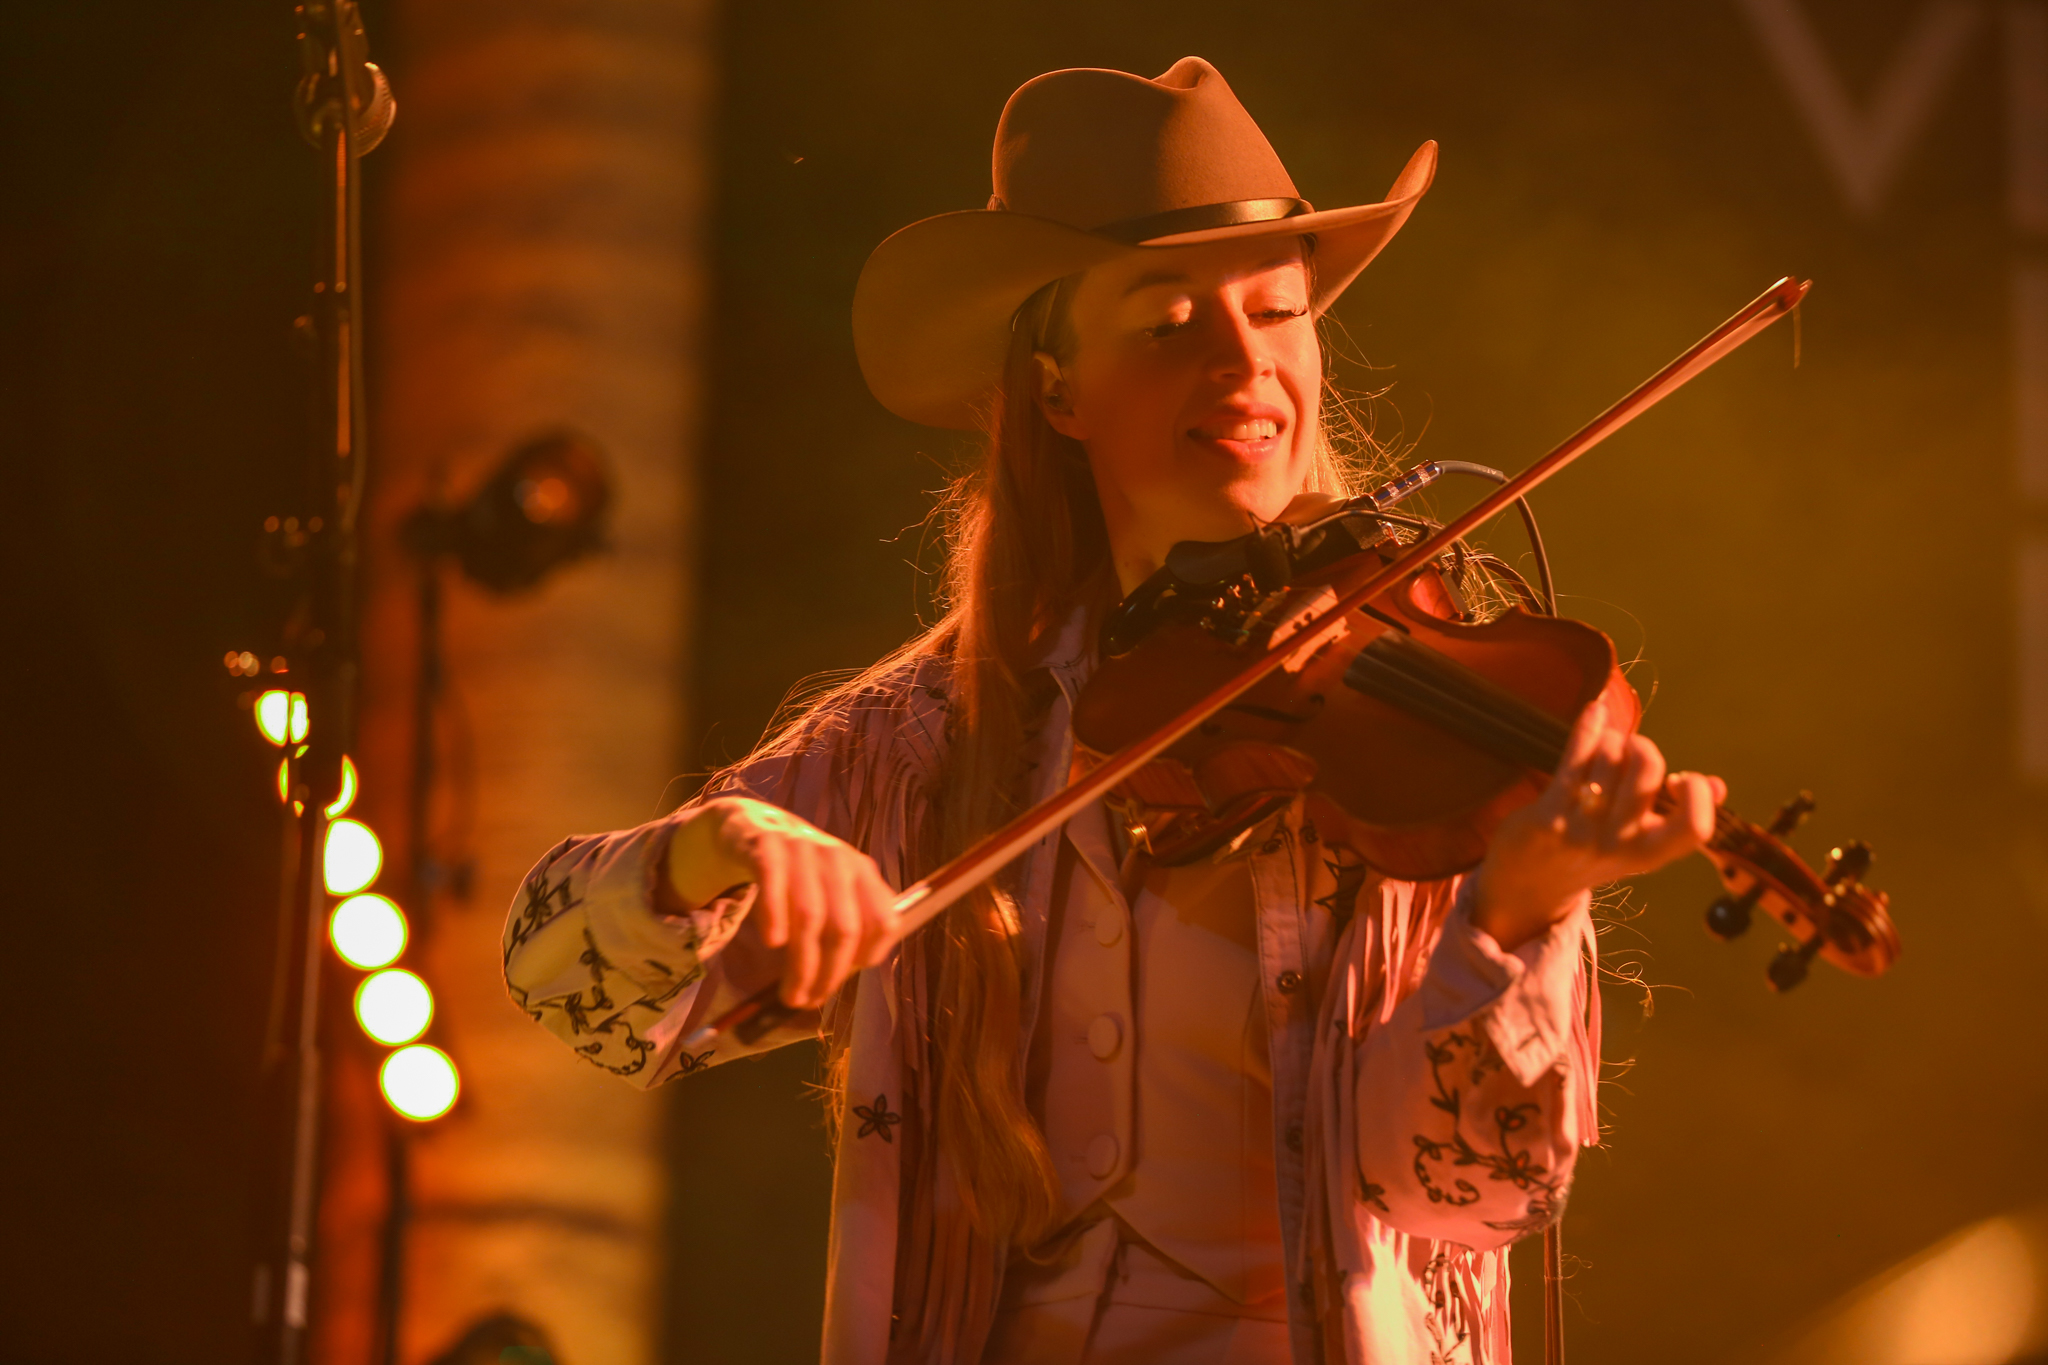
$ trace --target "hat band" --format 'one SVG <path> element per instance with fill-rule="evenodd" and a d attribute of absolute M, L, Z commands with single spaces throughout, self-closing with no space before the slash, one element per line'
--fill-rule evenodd
<path fill-rule="evenodd" d="M 1296 198 L 1264 198 L 1215 203 L 1123 220 L 1092 229 L 1095 233 L 1132 245 L 1157 238 L 1216 228 L 1279 220 L 1312 212 L 1312 206 L 1306 201 Z"/>

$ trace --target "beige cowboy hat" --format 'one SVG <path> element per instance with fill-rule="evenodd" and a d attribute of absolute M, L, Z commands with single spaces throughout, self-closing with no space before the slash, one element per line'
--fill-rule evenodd
<path fill-rule="evenodd" d="M 1313 311 L 1321 315 L 1397 232 L 1433 179 L 1437 144 L 1427 141 L 1414 153 L 1381 202 L 1317 212 L 1300 196 L 1270 144 L 1214 66 L 1188 56 L 1155 80 L 1108 69 L 1063 69 L 1031 79 L 1011 96 L 998 123 L 993 156 L 994 194 L 986 208 L 928 217 L 893 234 L 870 254 L 855 291 L 853 325 L 857 357 L 871 391 L 891 411 L 922 424 L 971 429 L 1002 375 L 1012 321 L 1020 305 L 1048 283 L 1130 252 L 1260 236 L 1316 235 Z"/>

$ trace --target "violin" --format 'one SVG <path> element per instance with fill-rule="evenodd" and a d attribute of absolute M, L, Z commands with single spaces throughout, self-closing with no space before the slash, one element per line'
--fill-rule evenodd
<path fill-rule="evenodd" d="M 1634 725 L 1641 707 L 1618 668 L 1611 640 L 1585 624 L 1513 608 L 1494 621 L 1471 621 L 1439 565 L 1472 531 L 1795 308 L 1811 284 L 1784 277 L 1610 408 L 1459 516 L 1404 543 L 1386 533 L 1389 490 L 1330 506 L 1298 501 L 1292 518 L 1236 541 L 1176 547 L 1162 577 L 1147 582 L 1106 622 L 1105 658 L 1074 708 L 1075 737 L 1092 764 L 1062 789 L 898 894 L 898 937 L 915 930 L 1098 799 L 1116 805 L 1158 860 L 1188 860 L 1217 850 L 1304 793 L 1382 873 L 1404 878 L 1445 876 L 1477 864 L 1498 821 L 1543 790 L 1578 712 L 1598 700 Z M 1780 991 L 1799 984 L 1815 956 L 1857 976 L 1883 973 L 1901 951 L 1884 893 L 1863 886 L 1871 855 L 1860 843 L 1837 849 L 1818 873 L 1783 842 L 1814 803 L 1803 794 L 1763 828 L 1722 809 L 1707 848 L 1727 892 L 1709 911 L 1709 928 L 1733 938 L 1763 909 L 1796 939 L 1771 964 L 1769 979 Z M 729 1029 L 751 1043 L 794 1015 L 771 984 L 692 1032 L 685 1045 L 699 1048 Z"/>
<path fill-rule="evenodd" d="M 1230 542 L 1186 543 L 1103 624 L 1101 661 L 1074 706 L 1073 731 L 1084 760 L 1097 762 L 1147 733 L 1242 669 L 1246 656 L 1293 645 L 1284 663 L 1129 777 L 1106 798 L 1136 842 L 1162 865 L 1183 865 L 1233 845 L 1269 816 L 1305 795 L 1316 826 L 1385 875 L 1411 881 L 1441 879 L 1477 866 L 1499 821 L 1540 794 L 1560 762 L 1573 721 L 1596 702 L 1623 728 L 1634 729 L 1642 710 L 1606 635 L 1534 599 L 1481 623 L 1467 608 L 1451 566 L 1438 559 L 1346 614 L 1327 610 L 1355 584 L 1380 575 L 1406 548 L 1388 529 L 1387 508 L 1430 477 L 1428 464 L 1375 493 L 1348 500 L 1306 494 L 1273 524 Z M 1860 842 L 1838 849 L 1817 875 L 1783 841 L 1814 804 L 1804 792 L 1763 829 L 1722 806 L 1705 849 L 1727 891 L 1708 911 L 1708 928 L 1726 939 L 1741 934 L 1761 907 L 1796 939 L 1772 962 L 1768 979 L 1781 991 L 1799 984 L 1816 954 L 1848 972 L 1875 977 L 1900 951 L 1884 894 L 1862 885 L 1871 854 Z"/>

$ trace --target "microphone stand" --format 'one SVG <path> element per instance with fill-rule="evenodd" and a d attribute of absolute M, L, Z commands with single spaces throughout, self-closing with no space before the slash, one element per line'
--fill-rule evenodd
<path fill-rule="evenodd" d="M 437 778 L 436 721 L 444 674 L 441 641 L 441 559 L 415 535 L 401 534 L 416 557 L 419 574 L 417 601 L 417 667 L 413 698 L 413 744 L 409 810 L 407 905 L 411 907 L 415 939 L 422 936 L 431 918 L 434 898 L 447 881 L 447 871 L 432 855 L 432 800 Z M 389 1206 L 382 1230 L 374 1357 L 375 1365 L 397 1365 L 403 1316 L 406 1239 L 412 1213 L 410 1146 L 406 1121 L 392 1116 L 387 1123 L 385 1161 Z"/>
<path fill-rule="evenodd" d="M 383 75 L 369 60 L 356 0 L 305 0 L 297 8 L 302 76 L 295 94 L 296 123 L 327 169 L 313 305 L 300 324 L 315 346 L 314 437 L 308 456 L 306 538 L 293 557 L 297 589 L 283 639 L 293 689 L 305 695 L 308 720 L 304 746 L 287 743 L 287 786 L 297 811 L 286 851 L 281 960 L 296 968 L 287 979 L 279 1018 L 294 1032 L 288 1044 L 279 1029 L 266 1056 L 266 1079 L 278 1099 L 289 1140 L 282 1154 L 281 1205 L 263 1227 L 252 1307 L 261 1361 L 297 1365 L 307 1359 L 318 1196 L 324 1067 L 320 1044 L 321 998 L 327 901 L 323 863 L 328 807 L 340 790 L 342 759 L 354 743 L 359 667 L 359 515 L 365 481 L 361 303 L 360 160 L 387 132 L 396 109 Z"/>

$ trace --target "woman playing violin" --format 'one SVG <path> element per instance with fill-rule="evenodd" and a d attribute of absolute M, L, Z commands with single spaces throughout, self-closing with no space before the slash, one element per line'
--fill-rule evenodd
<path fill-rule="evenodd" d="M 1560 1216 L 1579 1146 L 1596 1140 L 1597 1000 L 1589 981 L 1591 889 L 1696 851 L 1711 833 L 1718 781 L 1667 771 L 1659 749 L 1594 704 L 1580 718 L 1545 794 L 1506 819 L 1469 875 L 1422 885 L 1382 878 L 1298 799 L 1207 858 L 1165 867 L 1101 805 L 1042 840 L 991 884 L 899 940 L 890 901 L 902 887 L 1065 782 L 1075 759 L 1070 717 L 1105 612 L 1157 569 L 1177 542 L 1226 540 L 1279 517 L 1299 496 L 1356 491 L 1325 433 L 1318 318 L 1401 226 L 1431 181 L 1436 147 L 1420 148 L 1381 203 L 1314 212 L 1218 73 L 1189 57 L 1155 80 L 1100 69 L 1051 72 L 1016 91 L 998 124 L 989 207 L 914 223 L 874 252 L 855 296 L 855 332 L 864 372 L 881 402 L 915 421 L 986 431 L 985 460 L 954 504 L 943 619 L 890 657 L 824 695 L 682 811 L 634 830 L 566 840 L 535 867 L 507 925 L 506 974 L 516 1000 L 587 1059 L 645 1087 L 767 1047 L 824 1035 L 833 1066 L 838 1158 L 824 1356 L 828 1363 L 1506 1361 L 1506 1246 Z M 756 1042 L 684 1048 L 690 1031 L 772 980 L 800 1015 Z"/>

